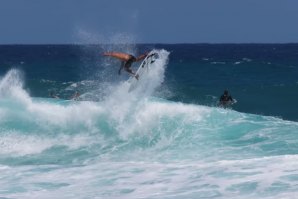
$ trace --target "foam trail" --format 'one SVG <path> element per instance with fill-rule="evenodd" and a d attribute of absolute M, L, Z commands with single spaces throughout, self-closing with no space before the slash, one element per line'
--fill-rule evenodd
<path fill-rule="evenodd" d="M 136 110 L 141 108 L 142 104 L 146 101 L 147 98 L 151 96 L 157 87 L 161 85 L 164 80 L 164 75 L 165 71 L 168 61 L 169 52 L 165 50 L 154 50 L 154 52 L 158 54 L 158 60 L 157 58 L 148 71 L 139 81 L 136 89 L 131 92 L 129 90 L 130 82 L 128 81 L 122 82 L 112 90 L 114 91 L 108 96 L 104 102 L 105 107 L 109 107 L 109 115 L 111 119 L 116 120 L 118 124 L 121 124 L 117 131 L 122 132 L 124 129 L 128 129 L 126 125 L 123 126 L 124 122 L 128 117 L 130 115 L 136 112 Z"/>

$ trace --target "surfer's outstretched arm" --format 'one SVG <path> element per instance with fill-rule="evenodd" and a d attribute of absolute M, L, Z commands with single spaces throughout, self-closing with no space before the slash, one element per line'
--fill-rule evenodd
<path fill-rule="evenodd" d="M 144 53 L 146 54 L 141 55 L 136 58 L 136 61 L 139 61 L 144 59 L 148 54 L 149 53 Z"/>
<path fill-rule="evenodd" d="M 105 56 L 109 56 L 119 59 L 123 61 L 128 61 L 130 57 L 130 55 L 125 53 L 117 52 L 104 52 L 103 55 Z"/>

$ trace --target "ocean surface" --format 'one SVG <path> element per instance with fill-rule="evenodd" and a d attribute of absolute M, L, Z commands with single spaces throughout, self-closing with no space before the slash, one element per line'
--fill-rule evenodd
<path fill-rule="evenodd" d="M 135 44 L 107 45 L 0 45 L 0 198 L 82 198 L 129 199 L 133 198 L 152 199 L 183 199 L 214 198 L 218 199 L 231 198 L 238 199 L 265 198 L 271 199 L 282 198 L 287 199 L 298 198 L 298 44 Z M 119 51 L 138 55 L 153 50 L 157 53 L 156 60 L 140 80 L 138 87 L 129 93 L 130 76 L 124 71 L 118 76 L 119 61 L 101 54 L 106 51 Z M 237 102 L 229 108 L 222 108 L 218 106 L 219 97 L 226 88 Z M 132 69 L 136 71 L 140 63 L 134 63 Z M 74 100 L 72 96 L 77 92 L 81 94 Z M 60 97 L 51 98 L 50 94 Z"/>

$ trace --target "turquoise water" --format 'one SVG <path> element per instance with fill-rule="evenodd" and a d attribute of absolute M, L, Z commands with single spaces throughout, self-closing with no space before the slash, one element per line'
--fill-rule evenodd
<path fill-rule="evenodd" d="M 96 101 L 89 100 L 90 93 L 83 94 L 79 101 L 30 96 L 30 91 L 25 89 L 24 75 L 19 69 L 11 69 L 0 79 L 0 197 L 8 198 L 152 198 L 294 198 L 298 193 L 298 142 L 297 135 L 298 123 L 270 116 L 265 116 L 198 104 L 171 101 L 154 94 L 164 81 L 169 61 L 169 52 L 165 50 L 157 50 L 159 58 L 134 91 L 128 93 L 129 83 L 125 80 L 105 86 L 105 96 Z"/>

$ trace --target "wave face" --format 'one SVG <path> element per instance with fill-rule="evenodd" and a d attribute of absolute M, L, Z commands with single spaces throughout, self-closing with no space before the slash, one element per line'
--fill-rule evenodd
<path fill-rule="evenodd" d="M 78 101 L 33 97 L 23 88 L 24 76 L 18 69 L 12 69 L 3 76 L 0 81 L 0 196 L 6 198 L 206 198 L 292 198 L 297 195 L 298 157 L 297 122 L 287 121 L 278 118 L 238 112 L 233 110 L 170 101 L 152 95 L 164 80 L 169 54 L 166 50 L 155 50 L 160 56 L 137 89 L 128 93 L 129 81 L 123 81 L 110 85 L 106 88 L 104 97 L 97 101 Z"/>

